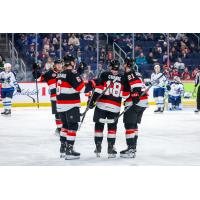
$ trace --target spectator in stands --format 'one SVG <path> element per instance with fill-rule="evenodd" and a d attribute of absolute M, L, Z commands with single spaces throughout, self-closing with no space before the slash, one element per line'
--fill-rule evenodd
<path fill-rule="evenodd" d="M 82 53 L 80 49 L 80 47 L 77 51 L 77 55 L 76 56 L 78 64 L 79 63 L 83 62 L 82 61 Z"/>
<path fill-rule="evenodd" d="M 164 64 L 166 64 L 168 59 L 168 55 L 166 50 L 163 55 L 163 59 L 162 60 Z"/>
<path fill-rule="evenodd" d="M 170 75 L 170 79 L 171 77 L 172 79 L 176 76 L 180 77 L 180 75 L 177 68 L 174 68 L 171 73 Z"/>
<path fill-rule="evenodd" d="M 105 63 L 106 57 L 106 53 L 104 48 L 101 48 L 99 57 L 99 61 L 103 63 Z"/>
<path fill-rule="evenodd" d="M 94 39 L 94 35 L 87 33 L 88 34 L 83 34 L 83 36 L 84 40 L 88 40 L 93 41 Z"/>
<path fill-rule="evenodd" d="M 197 67 L 192 71 L 191 78 L 194 79 L 195 79 L 198 72 L 199 72 L 199 68 Z"/>
<path fill-rule="evenodd" d="M 174 67 L 177 68 L 179 73 L 182 74 L 185 68 L 185 64 L 183 63 L 181 58 L 178 58 L 176 62 L 174 63 Z"/>
<path fill-rule="evenodd" d="M 91 71 L 91 66 L 89 66 L 91 65 L 87 66 L 84 72 L 85 75 L 83 76 L 87 79 L 85 80 L 90 80 L 94 78 L 95 76 L 92 70 Z"/>
<path fill-rule="evenodd" d="M 69 39 L 68 44 L 68 45 L 79 46 L 80 46 L 80 42 L 78 38 L 76 37 L 74 33 L 73 33 Z"/>
<path fill-rule="evenodd" d="M 107 53 L 107 60 L 110 61 L 113 59 L 113 52 L 109 49 Z"/>
<path fill-rule="evenodd" d="M 4 70 L 4 66 L 5 60 L 3 57 L 3 56 L 0 55 L 0 72 Z"/>
<path fill-rule="evenodd" d="M 99 78 L 101 73 L 105 71 L 103 68 L 103 64 L 101 63 L 98 64 L 98 69 L 96 69 L 94 74 L 95 76 L 95 78 Z"/>
<path fill-rule="evenodd" d="M 149 64 L 153 64 L 158 61 L 157 60 L 157 59 L 154 58 L 153 52 L 149 52 L 146 58 L 147 63 Z"/>
<path fill-rule="evenodd" d="M 139 65 L 147 64 L 146 58 L 143 53 L 142 51 L 138 57 L 136 57 L 136 64 Z"/>
<path fill-rule="evenodd" d="M 184 71 L 181 76 L 183 80 L 190 80 L 191 79 L 190 74 L 187 67 L 185 67 Z"/>
<path fill-rule="evenodd" d="M 44 66 L 44 71 L 47 71 L 51 68 L 53 68 L 54 63 L 51 57 L 48 57 L 47 61 Z"/>
<path fill-rule="evenodd" d="M 135 48 L 135 55 L 136 57 L 139 56 L 142 51 L 142 47 L 138 45 L 136 45 Z"/>

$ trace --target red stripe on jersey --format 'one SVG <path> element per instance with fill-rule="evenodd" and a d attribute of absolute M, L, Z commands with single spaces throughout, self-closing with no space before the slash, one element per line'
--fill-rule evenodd
<path fill-rule="evenodd" d="M 114 101 L 105 99 L 101 99 L 97 101 L 99 102 L 106 103 L 115 105 L 116 106 L 121 107 L 121 103 L 118 103 Z"/>
<path fill-rule="evenodd" d="M 125 96 L 127 96 L 131 93 L 129 92 L 128 92 L 122 91 L 122 95 Z"/>
<path fill-rule="evenodd" d="M 62 124 L 61 120 L 56 120 L 56 124 L 58 125 Z"/>
<path fill-rule="evenodd" d="M 83 81 L 76 89 L 76 90 L 80 92 L 83 88 L 85 85 Z"/>
<path fill-rule="evenodd" d="M 48 85 L 56 84 L 56 79 L 51 79 L 48 81 L 47 82 Z"/>
<path fill-rule="evenodd" d="M 139 78 L 138 80 L 134 80 L 129 82 L 130 85 L 132 85 L 140 83 L 142 84 L 142 82 Z"/>
<path fill-rule="evenodd" d="M 50 97 L 56 97 L 56 94 L 51 94 Z"/>
<path fill-rule="evenodd" d="M 76 136 L 76 132 L 72 131 L 68 131 L 67 136 Z"/>
<path fill-rule="evenodd" d="M 80 103 L 80 100 L 57 100 L 56 103 L 59 104 L 73 104 Z"/>
<path fill-rule="evenodd" d="M 142 96 L 141 95 L 140 100 L 144 100 L 148 99 L 148 96 Z"/>
<path fill-rule="evenodd" d="M 72 87 L 68 82 L 62 81 L 60 85 L 61 87 L 68 88 L 72 88 Z"/>
<path fill-rule="evenodd" d="M 116 130 L 108 130 L 108 134 L 116 134 Z"/>
<path fill-rule="evenodd" d="M 102 130 L 95 130 L 96 133 L 102 133 L 104 131 Z"/>
<path fill-rule="evenodd" d="M 69 130 L 65 128 L 61 128 L 61 131 L 67 133 L 68 131 Z"/>
<path fill-rule="evenodd" d="M 135 130 L 133 129 L 129 130 L 126 130 L 126 134 L 131 134 L 135 133 Z"/>

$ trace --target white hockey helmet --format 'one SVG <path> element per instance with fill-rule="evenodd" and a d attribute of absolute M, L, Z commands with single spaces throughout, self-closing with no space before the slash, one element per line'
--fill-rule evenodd
<path fill-rule="evenodd" d="M 180 77 L 176 76 L 174 76 L 174 81 L 180 83 L 181 82 Z"/>
<path fill-rule="evenodd" d="M 160 65 L 156 64 L 154 67 L 155 72 L 158 73 L 160 72 Z"/>
<path fill-rule="evenodd" d="M 11 65 L 10 63 L 6 63 L 4 64 L 4 68 L 6 71 L 10 71 L 12 66 Z"/>

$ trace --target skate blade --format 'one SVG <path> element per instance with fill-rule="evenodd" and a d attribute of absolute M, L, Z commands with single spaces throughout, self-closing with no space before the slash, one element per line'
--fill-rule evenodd
<path fill-rule="evenodd" d="M 65 155 L 65 160 L 71 160 L 80 159 L 80 156 L 75 156 Z"/>
<path fill-rule="evenodd" d="M 100 156 L 100 153 L 95 153 L 97 158 L 101 157 Z"/>
<path fill-rule="evenodd" d="M 65 156 L 65 153 L 62 154 L 61 152 L 60 157 L 61 158 L 65 158 L 66 154 Z"/>
<path fill-rule="evenodd" d="M 134 154 L 120 154 L 120 157 L 123 158 L 135 158 L 137 156 Z"/>
<path fill-rule="evenodd" d="M 108 159 L 112 158 L 116 158 L 116 154 L 108 154 Z"/>

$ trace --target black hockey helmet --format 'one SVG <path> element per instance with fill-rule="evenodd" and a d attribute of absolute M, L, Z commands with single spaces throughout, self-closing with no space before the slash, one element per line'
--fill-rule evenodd
<path fill-rule="evenodd" d="M 129 57 L 126 57 L 124 61 L 124 64 L 128 65 L 126 66 L 132 68 L 134 66 L 135 60 Z"/>
<path fill-rule="evenodd" d="M 54 62 L 54 64 L 62 64 L 63 62 L 63 60 L 61 59 L 56 59 Z"/>
<path fill-rule="evenodd" d="M 74 57 L 70 55 L 66 56 L 62 59 L 64 60 L 64 65 L 67 66 L 68 66 L 73 64 L 70 62 L 75 62 L 75 57 Z"/>
<path fill-rule="evenodd" d="M 112 60 L 110 63 L 111 70 L 115 70 L 118 71 L 120 67 L 120 62 L 117 60 Z"/>

